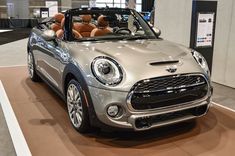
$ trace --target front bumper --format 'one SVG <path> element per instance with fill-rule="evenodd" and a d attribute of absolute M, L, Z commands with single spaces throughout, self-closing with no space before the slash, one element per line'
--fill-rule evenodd
<path fill-rule="evenodd" d="M 100 121 L 106 125 L 113 127 L 124 129 L 133 129 L 137 131 L 146 130 L 153 128 L 185 121 L 203 116 L 207 113 L 210 106 L 212 90 L 211 88 L 210 92 L 204 99 L 198 101 L 194 101 L 183 105 L 179 105 L 176 107 L 155 110 L 151 110 L 135 111 L 129 108 L 127 102 L 128 92 L 114 91 L 101 89 L 89 86 L 89 91 L 92 99 L 95 112 L 97 117 Z M 115 118 L 110 117 L 107 113 L 107 108 L 112 105 L 118 105 L 122 109 L 122 113 L 119 117 Z"/>

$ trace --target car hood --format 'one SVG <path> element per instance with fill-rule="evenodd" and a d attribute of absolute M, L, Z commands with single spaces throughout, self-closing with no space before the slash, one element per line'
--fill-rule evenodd
<path fill-rule="evenodd" d="M 128 90 L 137 82 L 144 79 L 169 75 L 189 73 L 194 73 L 203 72 L 194 59 L 191 54 L 191 50 L 181 45 L 177 44 L 164 40 L 148 40 L 126 41 L 113 42 L 91 43 L 89 42 L 80 44 L 78 43 L 73 45 L 74 56 L 82 67 L 85 72 L 90 74 L 90 65 L 94 58 L 100 56 L 104 56 L 109 57 L 115 60 L 123 68 L 124 78 L 121 84 L 115 87 L 112 87 L 112 89 Z M 168 72 L 166 69 L 172 66 L 177 66 L 177 71 L 173 73 Z M 90 84 L 89 85 L 98 87 L 102 87 L 102 85 L 97 86 L 93 80 L 89 79 Z"/>
<path fill-rule="evenodd" d="M 129 41 L 111 42 L 107 42 L 103 44 L 92 44 L 91 48 L 95 51 L 102 55 L 106 55 L 118 60 L 116 61 L 127 62 L 138 60 L 142 61 L 138 63 L 145 63 L 153 61 L 161 61 L 176 60 L 188 54 L 188 49 L 168 41 L 162 41 L 139 40 L 135 41 Z"/>

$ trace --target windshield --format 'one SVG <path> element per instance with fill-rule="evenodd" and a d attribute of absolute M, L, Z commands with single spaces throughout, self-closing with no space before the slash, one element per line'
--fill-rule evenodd
<path fill-rule="evenodd" d="M 90 10 L 84 13 L 75 12 L 72 16 L 71 21 L 73 26 L 72 31 L 74 41 L 82 41 L 115 40 L 126 40 L 149 39 L 153 39 L 157 38 L 151 28 L 147 23 L 141 16 L 141 15 L 134 11 L 128 9 L 119 11 L 121 10 L 115 10 L 106 10 L 100 11 Z"/>

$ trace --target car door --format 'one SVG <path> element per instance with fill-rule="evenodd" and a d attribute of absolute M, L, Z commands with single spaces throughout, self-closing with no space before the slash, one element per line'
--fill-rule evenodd
<path fill-rule="evenodd" d="M 59 40 L 55 41 L 47 41 L 41 37 L 41 39 L 38 43 L 38 53 L 35 55 L 37 59 L 36 58 L 37 64 L 37 70 L 46 78 L 56 87 L 61 91 L 62 91 L 62 80 L 63 70 L 65 66 L 65 65 L 68 61 L 68 56 L 69 56 L 66 50 L 64 50 L 64 41 Z"/>

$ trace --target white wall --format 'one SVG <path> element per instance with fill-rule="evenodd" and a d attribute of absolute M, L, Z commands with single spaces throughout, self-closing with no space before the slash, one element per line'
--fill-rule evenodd
<path fill-rule="evenodd" d="M 28 10 L 29 5 L 29 1 L 27 0 L 7 0 L 7 3 L 13 3 L 14 5 L 14 15 L 12 15 L 16 18 L 28 18 L 29 16 L 29 8 Z"/>
<path fill-rule="evenodd" d="M 235 0 L 218 0 L 217 16 L 214 53 L 213 62 L 212 81 L 229 86 L 235 88 Z M 162 30 L 162 37 L 168 40 L 176 42 L 184 45 L 188 47 L 190 42 L 191 19 L 192 7 L 192 0 L 156 0 L 156 17 L 155 21 L 157 22 L 154 24 Z"/>
<path fill-rule="evenodd" d="M 230 86 L 235 88 L 235 1 L 233 0 L 218 0 L 217 21 L 216 25 L 215 44 L 214 54 L 213 61 L 213 75 L 212 77 L 213 81 L 226 85 Z"/>
<path fill-rule="evenodd" d="M 72 8 L 79 8 L 83 5 L 88 5 L 89 7 L 89 0 L 72 0 Z"/>
<path fill-rule="evenodd" d="M 62 11 L 65 10 L 71 9 L 72 7 L 72 0 L 61 0 L 61 7 Z"/>
<path fill-rule="evenodd" d="M 191 19 L 192 5 L 192 1 L 190 0 L 156 0 L 155 3 L 155 9 L 156 7 L 155 16 L 155 26 L 156 26 L 160 29 L 162 33 L 161 37 L 168 40 L 176 42 L 182 44 L 186 46 L 189 46 L 191 26 Z"/>

